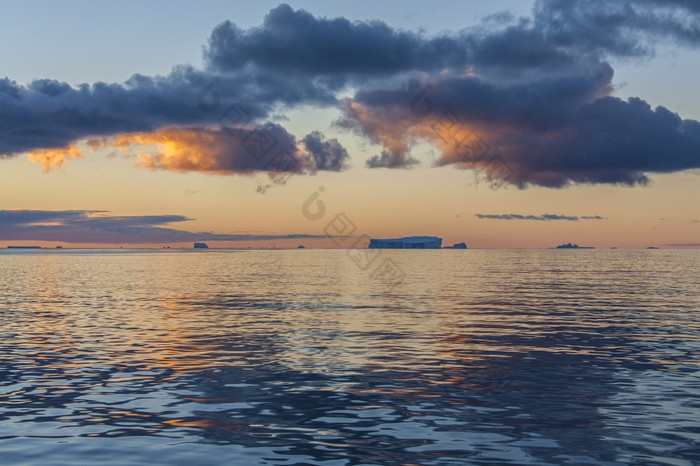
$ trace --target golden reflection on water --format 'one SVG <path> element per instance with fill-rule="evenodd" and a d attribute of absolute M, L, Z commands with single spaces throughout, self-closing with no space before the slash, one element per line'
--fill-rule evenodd
<path fill-rule="evenodd" d="M 102 438 L 162 435 L 256 448 L 271 445 L 320 459 L 344 458 L 349 448 L 359 458 L 398 458 L 381 454 L 362 456 L 361 451 L 383 451 L 390 446 L 406 452 L 420 444 L 426 451 L 401 457 L 427 463 L 460 448 L 457 440 L 491 431 L 520 445 L 513 451 L 484 440 L 497 459 L 545 454 L 520 443 L 541 437 L 584 455 L 593 455 L 561 426 L 596 429 L 600 439 L 611 436 L 607 426 L 628 427 L 629 409 L 611 404 L 617 399 L 634 399 L 629 390 L 644 391 L 647 406 L 668 405 L 668 400 L 645 389 L 644 378 L 661 371 L 673 375 L 673 388 L 686 396 L 700 395 L 695 384 L 700 346 L 700 254 L 691 251 L 587 251 L 386 251 L 407 277 L 399 287 L 389 287 L 356 266 L 341 250 L 241 251 L 29 254 L 0 256 L 0 288 L 5 305 L 1 308 L 0 369 L 0 438 L 20 438 L 12 432 L 18 422 L 70 437 Z M 688 417 L 688 404 L 677 413 L 655 414 L 679 447 L 688 446 L 691 431 L 674 428 L 674 415 Z M 627 458 L 636 447 L 622 441 L 612 458 Z M 631 388 L 629 374 L 634 373 L 638 384 Z M 595 448 L 612 448 L 601 440 Z M 323 447 L 335 452 L 326 458 Z M 664 448 L 654 452 L 664 458 Z"/>

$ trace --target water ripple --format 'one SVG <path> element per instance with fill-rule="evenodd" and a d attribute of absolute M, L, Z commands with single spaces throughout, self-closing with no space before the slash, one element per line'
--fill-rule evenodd
<path fill-rule="evenodd" d="M 192 253 L 122 253 L 0 254 L 0 444 L 5 462 L 13 464 L 219 464 L 223 462 L 272 464 L 690 464 L 700 462 L 700 253 L 692 251 L 387 251 L 406 276 L 405 282 L 392 290 L 359 268 L 341 251 L 255 251 Z"/>

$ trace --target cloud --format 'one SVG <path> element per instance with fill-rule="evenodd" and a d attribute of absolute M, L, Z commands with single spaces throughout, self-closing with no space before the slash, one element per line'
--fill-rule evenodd
<path fill-rule="evenodd" d="M 340 171 L 347 168 L 349 155 L 336 139 L 325 140 L 322 133 L 315 131 L 299 141 L 278 124 L 268 122 L 254 127 L 234 127 L 218 128 L 196 127 L 170 127 L 150 132 L 122 133 L 112 137 L 94 138 L 86 142 L 90 150 L 106 148 L 115 151 L 136 156 L 135 165 L 155 170 L 228 174 L 249 174 L 263 171 L 271 173 L 304 173 L 326 170 Z M 42 149 L 27 153 L 30 160 L 39 161 L 46 170 L 61 166 L 66 159 L 84 157 L 84 152 L 74 144 L 65 149 Z"/>
<path fill-rule="evenodd" d="M 546 221 L 558 220 L 573 221 L 578 221 L 579 219 L 586 220 L 606 220 L 606 218 L 597 215 L 595 216 L 571 216 L 552 214 L 532 215 L 510 214 L 483 214 L 477 213 L 476 216 L 481 219 L 515 220 L 523 220 Z"/>
<path fill-rule="evenodd" d="M 313 162 L 313 168 L 319 170 L 340 171 L 348 168 L 349 153 L 335 138 L 326 140 L 321 132 L 317 131 L 313 131 L 302 139 L 303 149 L 304 154 L 308 155 Z"/>
<path fill-rule="evenodd" d="M 363 21 L 350 21 L 344 18 L 322 18 L 283 4 L 269 11 L 260 27 L 242 29 L 227 20 L 214 29 L 205 50 L 205 57 L 210 67 L 219 70 L 239 70 L 249 66 L 264 70 L 325 78 L 320 83 L 336 87 L 350 78 L 354 80 L 377 76 L 393 76 L 407 72 L 428 72 L 461 69 L 470 66 L 504 66 L 509 68 L 538 67 L 567 67 L 575 65 L 581 52 L 605 54 L 616 56 L 639 56 L 653 51 L 654 42 L 660 38 L 670 38 L 693 46 L 700 43 L 700 9 L 697 4 L 686 0 L 637 0 L 572 2 L 565 0 L 541 0 L 536 3 L 532 19 L 521 19 L 516 23 L 510 13 L 505 12 L 485 18 L 481 27 L 428 37 L 424 34 L 393 28 L 381 20 Z"/>
<path fill-rule="evenodd" d="M 420 163 L 410 150 L 425 140 L 440 150 L 437 164 L 482 171 L 492 178 L 523 188 L 534 185 L 558 188 L 578 183 L 645 185 L 651 173 L 669 173 L 700 168 L 700 122 L 684 119 L 664 107 L 653 108 L 640 97 L 623 100 L 612 97 L 613 59 L 650 56 L 663 39 L 695 48 L 700 42 L 700 6 L 685 0 L 622 0 L 618 2 L 539 0 L 530 18 L 514 18 L 507 14 L 494 15 L 475 27 L 433 35 L 394 28 L 379 20 L 363 21 L 319 17 L 283 4 L 269 11 L 260 26 L 244 29 L 226 20 L 214 28 L 204 49 L 203 67 L 175 66 L 167 76 L 134 75 L 124 83 L 98 83 L 76 86 L 44 78 L 23 86 L 7 78 L 0 80 L 0 158 L 26 153 L 47 171 L 102 147 L 137 155 L 137 165 L 153 169 L 224 174 L 279 173 L 311 174 L 319 170 L 339 171 L 349 167 L 349 154 L 336 139 L 327 139 L 317 130 L 299 138 L 274 121 L 284 121 L 286 111 L 303 108 L 338 108 L 342 116 L 335 124 L 382 147 L 366 163 L 371 168 L 409 168 Z M 239 136 L 265 133 L 257 143 Z M 284 150 L 291 162 L 272 162 Z M 266 146 L 274 138 L 275 148 Z"/>
<path fill-rule="evenodd" d="M 465 38 L 445 35 L 429 38 L 413 32 L 397 30 L 378 20 L 352 22 L 344 18 L 318 18 L 303 10 L 294 10 L 288 5 L 282 4 L 268 13 L 261 27 L 243 30 L 228 20 L 214 28 L 204 54 L 211 67 L 219 70 L 240 70 L 250 64 L 260 69 L 289 74 L 323 78 L 320 84 L 336 89 L 348 79 L 371 76 L 389 76 L 408 71 L 423 70 L 435 70 L 467 63 L 467 54 Z"/>
<path fill-rule="evenodd" d="M 603 58 L 636 56 L 651 53 L 658 37 L 685 41 L 689 46 L 700 42 L 697 25 L 700 14 L 696 5 L 680 1 L 668 3 L 640 0 L 636 2 L 579 2 L 543 1 L 538 3 L 533 21 L 525 21 L 500 29 L 484 29 L 468 34 L 470 65 L 466 73 L 457 66 L 421 80 L 428 85 L 392 83 L 365 88 L 344 103 L 344 115 L 337 126 L 355 131 L 383 147 L 382 154 L 369 160 L 368 167 L 405 168 L 415 164 L 410 151 L 419 141 L 428 141 L 442 151 L 437 165 L 451 165 L 483 171 L 492 179 L 499 179 L 523 188 L 536 185 L 558 188 L 577 183 L 643 185 L 649 182 L 648 173 L 667 173 L 700 168 L 700 122 L 683 119 L 662 106 L 654 108 L 638 97 L 624 100 L 611 97 L 613 69 Z M 626 23 L 625 10 L 634 13 L 634 21 Z M 628 41 L 619 48 L 621 33 Z"/>
<path fill-rule="evenodd" d="M 336 125 L 363 135 L 384 147 L 384 154 L 367 164 L 371 167 L 403 168 L 417 162 L 410 155 L 410 149 L 420 140 L 430 141 L 442 151 L 439 166 L 465 162 L 472 167 L 480 167 L 479 160 L 466 160 L 462 152 L 478 139 L 504 144 L 514 137 L 527 136 L 530 140 L 537 136 L 569 131 L 566 121 L 574 118 L 577 108 L 592 100 L 609 92 L 612 70 L 607 64 L 600 64 L 597 68 L 587 71 L 585 75 L 548 77 L 532 82 L 501 86 L 497 86 L 473 76 L 446 78 L 432 84 L 428 90 L 414 81 L 404 88 L 364 90 L 358 92 L 353 100 L 344 102 L 345 116 Z"/>
<path fill-rule="evenodd" d="M 110 216 L 104 211 L 75 210 L 57 211 L 31 210 L 0 210 L 0 239 L 7 241 L 48 241 L 77 244 L 84 243 L 114 244 L 125 243 L 170 243 L 204 241 L 249 241 L 291 239 L 309 239 L 328 238 L 324 235 L 289 234 L 285 235 L 223 234 L 208 232 L 192 232 L 170 228 L 165 225 L 189 221 L 193 219 L 178 215 L 116 216 Z"/>
<path fill-rule="evenodd" d="M 383 150 L 380 155 L 375 155 L 366 161 L 366 166 L 369 168 L 406 168 L 419 163 L 419 160 L 409 157 L 405 152 L 399 151 L 389 151 Z"/>
<path fill-rule="evenodd" d="M 67 147 L 63 148 L 37 149 L 27 153 L 28 159 L 32 162 L 42 166 L 45 172 L 62 167 L 68 159 L 78 159 L 84 156 L 82 149 L 75 143 L 71 143 Z"/>
<path fill-rule="evenodd" d="M 558 188 L 574 183 L 645 184 L 649 183 L 648 173 L 667 173 L 700 168 L 700 123 L 680 117 L 662 106 L 653 109 L 643 100 L 636 98 L 625 100 L 609 97 L 612 69 L 601 63 L 597 68 L 581 75 L 552 77 L 520 84 L 497 86 L 475 77 L 449 78 L 433 83 L 428 93 L 414 85 L 406 88 L 360 91 L 353 101 L 345 103 L 345 116 L 338 126 L 352 129 L 384 147 L 384 155 L 369 162 L 370 167 L 402 168 L 411 165 L 410 149 L 420 140 L 428 140 L 441 150 L 439 165 L 457 164 L 468 168 L 481 169 L 498 178 L 487 155 L 498 155 L 507 167 L 507 181 L 520 187 L 538 185 Z M 426 109 L 417 111 L 412 105 L 418 98 Z M 474 154 L 474 143 L 484 146 L 483 151 Z"/>
<path fill-rule="evenodd" d="M 67 160 L 84 156 L 77 143 L 81 141 L 111 139 L 121 140 L 139 134 L 143 140 L 149 132 L 157 140 L 160 133 L 179 128 L 191 132 L 198 128 L 203 141 L 211 132 L 243 125 L 250 129 L 256 126 L 273 133 L 288 141 L 294 137 L 279 125 L 264 121 L 274 105 L 315 104 L 317 99 L 326 103 L 335 101 L 331 95 L 302 82 L 296 83 L 279 76 L 275 79 L 266 79 L 262 76 L 252 76 L 245 72 L 221 76 L 188 67 L 177 67 L 168 76 L 151 78 L 136 74 L 124 84 L 99 83 L 74 87 L 53 80 L 39 80 L 24 86 L 8 79 L 0 79 L 0 157 L 11 157 L 27 152 L 31 160 L 41 164 L 46 170 L 59 167 Z M 339 142 L 334 141 L 335 158 L 342 154 L 338 149 Z M 331 165 L 322 165 L 319 170 L 329 169 Z M 209 159 L 221 154 L 209 154 Z"/>
<path fill-rule="evenodd" d="M 517 185 L 535 184 L 553 187 L 560 187 L 572 183 L 648 184 L 648 173 L 668 173 L 691 169 L 700 168 L 700 123 L 692 120 L 685 120 L 663 107 L 652 108 L 640 99 L 632 98 L 625 101 L 611 97 L 605 97 L 580 107 L 568 121 L 568 125 L 557 131 L 502 134 L 493 140 L 495 148 L 516 173 L 514 180 Z"/>
<path fill-rule="evenodd" d="M 644 56 L 653 54 L 655 42 L 661 39 L 671 39 L 693 46 L 700 44 L 700 4 L 691 0 L 626 0 L 611 2 L 603 0 L 591 0 L 584 2 L 573 2 L 565 0 L 540 0 L 535 6 L 535 25 L 549 41 L 561 46 L 616 56 Z"/>

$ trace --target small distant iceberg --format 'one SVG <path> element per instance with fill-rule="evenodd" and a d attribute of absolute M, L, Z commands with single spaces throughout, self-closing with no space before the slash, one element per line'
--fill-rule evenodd
<path fill-rule="evenodd" d="M 658 247 L 650 246 L 645 249 L 653 250 L 658 249 L 659 249 Z"/>
<path fill-rule="evenodd" d="M 370 239 L 370 242 L 368 246 L 369 249 L 441 249 L 442 242 L 442 238 L 431 236 L 412 236 L 408 237 L 383 239 Z"/>
<path fill-rule="evenodd" d="M 300 245 L 296 248 L 299 249 L 305 249 L 305 246 L 304 245 Z"/>
<path fill-rule="evenodd" d="M 446 246 L 442 248 L 444 249 L 468 249 L 466 243 L 462 242 L 458 243 L 455 243 L 455 244 L 451 246 Z"/>
<path fill-rule="evenodd" d="M 586 246 L 580 246 L 576 244 L 568 243 L 564 244 L 562 244 L 556 247 L 556 249 L 595 249 L 594 247 Z"/>
<path fill-rule="evenodd" d="M 7 246 L 7 249 L 41 249 L 41 246 L 25 245 L 21 245 L 17 246 Z"/>
<path fill-rule="evenodd" d="M 207 244 L 205 243 L 199 243 L 195 242 L 194 244 L 194 248 L 197 249 L 205 249 L 209 248 Z"/>

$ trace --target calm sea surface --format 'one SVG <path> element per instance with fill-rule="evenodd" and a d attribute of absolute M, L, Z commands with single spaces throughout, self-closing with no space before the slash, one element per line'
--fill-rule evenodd
<path fill-rule="evenodd" d="M 379 251 L 311 250 L 243 251 L 0 251 L 0 464 L 331 464 L 700 464 L 700 250 L 551 250 Z"/>

